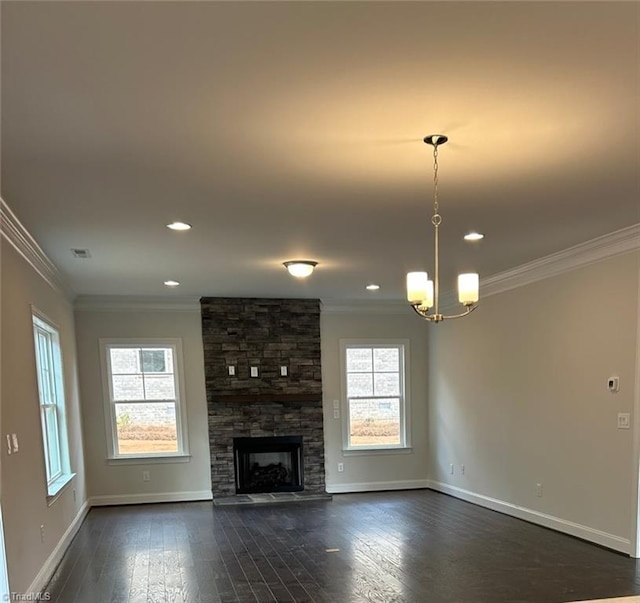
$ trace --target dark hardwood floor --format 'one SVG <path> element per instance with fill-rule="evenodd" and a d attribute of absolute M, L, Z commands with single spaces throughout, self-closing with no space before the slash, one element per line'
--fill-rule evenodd
<path fill-rule="evenodd" d="M 215 507 L 209 502 L 92 508 L 48 586 L 51 600 L 64 603 L 135 602 L 281 602 L 547 603 L 640 594 L 640 564 L 624 555 L 428 490 L 339 495 L 328 501 L 252 506 Z"/>

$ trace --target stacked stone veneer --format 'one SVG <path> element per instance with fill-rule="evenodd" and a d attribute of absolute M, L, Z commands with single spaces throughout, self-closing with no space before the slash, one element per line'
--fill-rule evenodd
<path fill-rule="evenodd" d="M 201 305 L 213 496 L 235 495 L 235 478 L 233 456 L 233 437 L 248 437 L 302 435 L 304 448 L 303 461 L 305 490 L 324 491 L 324 451 L 320 338 L 320 300 L 231 298 L 201 298 Z M 251 366 L 258 367 L 259 377 L 250 377 Z M 288 376 L 280 376 L 280 366 L 287 366 Z M 235 366 L 236 376 L 228 375 L 228 366 Z"/>

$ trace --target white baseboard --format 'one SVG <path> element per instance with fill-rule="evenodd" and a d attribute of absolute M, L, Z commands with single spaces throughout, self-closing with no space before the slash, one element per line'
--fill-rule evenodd
<path fill-rule="evenodd" d="M 29 593 L 39 593 L 45 589 L 62 558 L 81 525 L 90 508 L 89 501 L 85 501 L 78 511 L 75 517 L 46 561 L 26 592 Z"/>
<path fill-rule="evenodd" d="M 577 537 L 631 555 L 631 544 L 630 540 L 583 525 L 527 508 L 466 490 L 461 488 L 440 482 L 429 480 L 428 487 L 432 489 L 478 505 L 493 510 Z"/>
<path fill-rule="evenodd" d="M 410 489 L 419 489 L 429 487 L 429 480 L 405 480 L 403 481 L 373 482 L 367 482 L 343 484 L 326 484 L 326 490 L 328 494 L 350 493 L 374 491 L 399 490 Z"/>
<path fill-rule="evenodd" d="M 97 496 L 89 498 L 89 505 L 94 506 L 124 505 L 152 503 L 177 502 L 184 502 L 206 500 L 212 500 L 213 496 L 211 490 L 205 491 L 174 492 L 160 493 L 131 494 L 123 495 Z"/>

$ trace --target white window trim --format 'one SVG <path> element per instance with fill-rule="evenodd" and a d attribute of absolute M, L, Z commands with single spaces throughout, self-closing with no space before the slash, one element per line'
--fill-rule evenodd
<path fill-rule="evenodd" d="M 411 436 L 410 371 L 410 343 L 409 339 L 374 338 L 370 339 L 340 339 L 340 361 L 343 450 L 345 454 L 381 454 L 410 452 L 412 447 Z M 400 445 L 357 446 L 349 446 L 350 417 L 347 393 L 346 348 L 351 347 L 399 347 L 403 348 L 401 372 L 402 390 L 400 409 L 401 441 Z"/>
<path fill-rule="evenodd" d="M 182 339 L 178 338 L 99 338 L 103 394 L 103 401 L 106 431 L 107 457 L 108 464 L 138 464 L 181 462 L 188 462 L 190 459 L 187 420 Z M 114 404 L 111 399 L 110 361 L 108 351 L 110 347 L 155 347 L 171 347 L 175 350 L 173 355 L 174 365 L 174 377 L 177 382 L 176 395 L 176 429 L 178 441 L 178 452 L 172 453 L 116 454 L 117 430 L 114 411 Z M 151 400 L 146 402 L 155 402 Z"/>
<path fill-rule="evenodd" d="M 43 312 L 33 305 L 30 306 L 32 318 L 32 331 L 34 343 L 34 363 L 36 374 L 38 406 L 39 413 L 42 413 L 42 403 L 40 397 L 40 377 L 38 347 L 35 326 L 50 333 L 55 343 L 52 360 L 56 374 L 55 384 L 56 390 L 56 417 L 58 437 L 60 471 L 53 479 L 49 479 L 47 473 L 47 458 L 48 452 L 45 448 L 45 435 L 43 431 L 42 419 L 40 415 L 40 427 L 43 450 L 43 467 L 45 475 L 48 507 L 53 504 L 67 485 L 72 481 L 76 474 L 71 471 L 70 460 L 66 402 L 67 401 L 66 382 L 64 376 L 64 362 L 59 325 Z"/>

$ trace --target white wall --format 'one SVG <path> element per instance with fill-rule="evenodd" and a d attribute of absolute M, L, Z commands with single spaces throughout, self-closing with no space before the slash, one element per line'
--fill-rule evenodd
<path fill-rule="evenodd" d="M 26 592 L 33 587 L 42 587 L 48 570 L 52 572 L 64 546 L 58 546 L 83 516 L 86 500 L 80 414 L 77 381 L 74 323 L 71 303 L 42 279 L 3 237 L 1 253 L 1 298 L 2 352 L 1 357 L 2 431 L 2 502 L 7 560 L 11 592 Z M 31 309 L 31 303 L 58 325 L 63 359 L 71 469 L 77 475 L 51 506 L 47 506 L 46 474 L 41 432 Z M 4 439 L 5 433 L 17 433 L 20 444 L 19 453 L 8 456 Z M 45 525 L 45 542 L 41 542 L 40 525 Z"/>
<path fill-rule="evenodd" d="M 427 420 L 428 416 L 427 397 L 428 388 L 427 379 L 427 326 L 406 304 L 397 304 L 397 308 L 386 309 L 382 303 L 351 309 L 332 308 L 325 304 L 321 313 L 321 332 L 326 481 L 327 491 L 331 493 L 357 491 L 427 487 L 428 463 Z M 408 339 L 410 343 L 409 386 L 408 390 L 411 413 L 411 434 L 412 448 L 408 454 L 395 452 L 351 453 L 343 451 L 342 419 L 333 419 L 333 400 L 340 400 L 344 409 L 341 387 L 340 339 Z M 344 472 L 339 473 L 336 468 L 339 462 L 344 463 Z"/>
<path fill-rule="evenodd" d="M 481 300 L 481 307 L 469 318 L 433 326 L 430 335 L 430 457 L 430 477 L 434 487 L 507 512 L 629 552 L 633 538 L 634 484 L 633 430 L 617 430 L 617 412 L 633 412 L 637 338 L 639 254 L 633 252 Z M 610 394 L 605 387 L 608 376 L 620 376 L 620 393 Z M 542 484 L 542 497 L 536 496 L 537 483 Z M 453 476 L 449 473 L 452 462 L 456 468 Z"/>
<path fill-rule="evenodd" d="M 129 302 L 98 301 L 91 303 L 79 301 L 76 317 L 76 324 L 82 406 L 85 429 L 85 455 L 88 479 L 87 488 L 92 504 L 106 504 L 211 498 L 210 461 L 200 311 L 197 302 L 185 310 L 166 310 L 150 304 L 145 308 L 133 308 Z M 101 375 L 99 338 L 137 338 L 181 338 L 183 346 L 188 433 L 191 457 L 188 463 L 122 464 L 112 465 L 107 463 L 107 446 Z M 142 470 L 150 472 L 150 481 L 142 482 Z"/>

